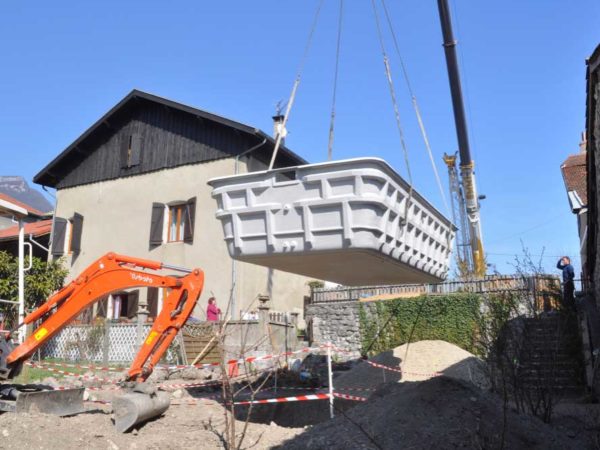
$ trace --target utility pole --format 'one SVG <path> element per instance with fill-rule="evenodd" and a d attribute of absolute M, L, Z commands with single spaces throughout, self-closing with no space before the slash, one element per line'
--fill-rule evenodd
<path fill-rule="evenodd" d="M 453 34 L 448 0 L 438 0 L 438 6 L 441 25 L 444 41 L 444 48 L 452 99 L 456 130 L 459 148 L 460 164 L 460 175 L 465 207 L 460 214 L 466 214 L 469 233 L 469 241 L 472 257 L 472 273 L 477 277 L 484 277 L 486 273 L 486 267 L 482 237 L 479 198 L 477 193 L 474 170 L 474 162 L 471 158 L 460 78 L 456 53 L 456 42 Z"/>

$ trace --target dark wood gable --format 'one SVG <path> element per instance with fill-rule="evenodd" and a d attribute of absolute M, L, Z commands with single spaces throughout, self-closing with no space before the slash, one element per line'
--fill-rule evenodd
<path fill-rule="evenodd" d="M 127 176 L 131 176 L 169 168 L 235 156 L 262 142 L 262 146 L 252 155 L 268 163 L 273 146 L 273 140 L 260 131 L 232 121 L 146 94 L 134 91 L 52 162 L 34 178 L 34 182 L 60 189 Z M 278 157 L 276 166 L 280 167 L 303 164 L 304 160 L 285 149 Z"/>
<path fill-rule="evenodd" d="M 223 125 L 198 118 L 148 102 L 139 102 L 130 117 L 104 131 L 105 139 L 95 143 L 84 160 L 76 168 L 65 175 L 56 187 L 60 189 L 88 183 L 106 180 L 189 164 L 218 159 L 234 155 L 239 151 L 255 145 L 256 139 Z M 131 165 L 126 162 L 128 150 Z"/>

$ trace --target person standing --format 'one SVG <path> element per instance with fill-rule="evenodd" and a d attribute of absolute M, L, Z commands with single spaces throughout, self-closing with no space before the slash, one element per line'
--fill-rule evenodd
<path fill-rule="evenodd" d="M 575 309 L 574 292 L 574 282 L 575 274 L 574 269 L 568 256 L 564 256 L 557 262 L 557 269 L 562 270 L 563 285 L 563 307 L 573 310 Z"/>
<path fill-rule="evenodd" d="M 221 313 L 221 310 L 217 307 L 215 297 L 210 297 L 208 300 L 208 305 L 206 311 L 207 322 L 208 321 L 218 321 Z"/>

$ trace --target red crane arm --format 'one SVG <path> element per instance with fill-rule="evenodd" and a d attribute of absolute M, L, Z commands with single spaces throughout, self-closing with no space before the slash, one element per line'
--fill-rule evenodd
<path fill-rule="evenodd" d="M 184 277 L 167 276 L 144 271 L 139 269 L 159 270 L 166 267 L 159 262 L 109 253 L 97 260 L 82 272 L 75 280 L 53 295 L 42 305 L 25 317 L 24 323 L 29 324 L 48 315 L 34 332 L 21 344 L 11 351 L 6 360 L 8 366 L 21 363 L 30 356 L 80 314 L 83 310 L 108 294 L 124 289 L 136 287 L 145 287 L 168 288 L 168 294 L 161 311 L 128 372 L 128 380 L 145 380 L 191 314 L 202 291 L 204 283 L 204 273 L 199 269 L 190 270 Z M 148 367 L 144 367 L 149 359 Z"/>

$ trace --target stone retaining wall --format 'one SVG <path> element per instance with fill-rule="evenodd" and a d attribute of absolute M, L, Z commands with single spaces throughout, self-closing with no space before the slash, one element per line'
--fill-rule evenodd
<path fill-rule="evenodd" d="M 321 345 L 330 342 L 335 346 L 352 351 L 352 354 L 346 356 L 360 357 L 361 341 L 359 315 L 359 302 L 353 301 L 349 302 L 339 302 L 333 303 L 311 304 L 306 306 L 305 316 L 309 329 L 309 336 L 312 344 L 317 345 Z"/>

